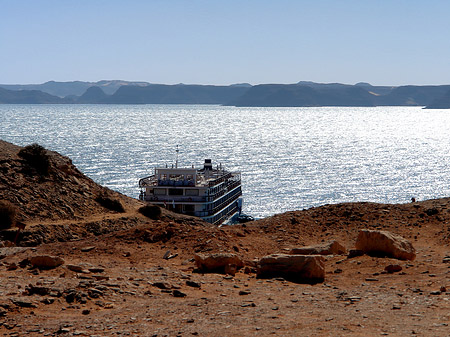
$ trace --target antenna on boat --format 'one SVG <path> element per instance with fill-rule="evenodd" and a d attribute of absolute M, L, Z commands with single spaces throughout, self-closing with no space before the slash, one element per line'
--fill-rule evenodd
<path fill-rule="evenodd" d="M 176 159 L 175 168 L 178 168 L 178 161 L 179 149 L 179 145 L 177 145 L 176 148 Z"/>

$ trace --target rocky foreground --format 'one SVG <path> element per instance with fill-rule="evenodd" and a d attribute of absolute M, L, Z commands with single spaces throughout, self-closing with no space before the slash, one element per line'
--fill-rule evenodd
<path fill-rule="evenodd" d="M 450 199 L 431 200 L 399 205 L 364 203 L 339 204 L 286 213 L 242 225 L 218 228 L 191 217 L 182 216 L 164 211 L 153 220 L 138 212 L 140 202 L 99 186 L 76 169 L 68 158 L 49 151 L 49 171 L 45 174 L 38 173 L 27 160 L 19 156 L 20 147 L 0 141 L 0 198 L 17 207 L 16 224 L 26 226 L 17 236 L 17 226 L 3 231 L 0 256 L 0 334 L 7 336 L 227 336 L 271 335 L 288 336 L 449 336 L 450 327 L 450 248 Z M 280 271 L 264 274 L 271 253 L 280 256 L 308 256 L 323 273 L 310 278 L 306 273 L 297 279 L 283 265 Z M 378 251 L 365 251 L 371 241 L 362 242 L 364 233 L 387 232 L 400 240 L 395 246 L 405 250 L 398 255 L 378 247 Z M 228 259 L 226 263 L 211 265 L 199 261 L 216 256 Z M 118 211 L 103 203 L 105 199 L 118 201 L 124 208 Z M 17 238 L 17 247 L 11 244 Z M 384 241 L 378 236 L 376 243 Z"/>

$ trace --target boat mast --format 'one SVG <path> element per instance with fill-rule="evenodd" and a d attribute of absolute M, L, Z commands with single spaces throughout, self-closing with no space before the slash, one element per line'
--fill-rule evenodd
<path fill-rule="evenodd" d="M 176 148 L 176 159 L 175 168 L 178 168 L 178 161 L 179 149 L 179 145 L 177 145 Z"/>

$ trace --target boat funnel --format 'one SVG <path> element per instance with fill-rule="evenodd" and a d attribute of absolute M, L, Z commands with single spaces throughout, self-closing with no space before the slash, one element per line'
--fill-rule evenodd
<path fill-rule="evenodd" d="M 212 170 L 212 163 L 211 159 L 205 159 L 204 166 L 203 170 Z"/>

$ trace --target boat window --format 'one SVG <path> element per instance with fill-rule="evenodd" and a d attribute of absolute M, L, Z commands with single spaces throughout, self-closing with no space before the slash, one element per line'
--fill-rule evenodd
<path fill-rule="evenodd" d="M 182 189 L 178 189 L 172 188 L 174 189 L 169 189 L 169 195 L 183 195 L 183 191 Z"/>
<path fill-rule="evenodd" d="M 167 175 L 165 174 L 161 174 L 160 177 L 161 180 L 167 180 Z"/>
<path fill-rule="evenodd" d="M 184 175 L 180 174 L 170 174 L 170 180 L 179 181 L 185 180 L 184 179 Z"/>
<path fill-rule="evenodd" d="M 154 195 L 166 195 L 166 189 L 156 188 L 154 190 Z"/>
<path fill-rule="evenodd" d="M 199 194 L 199 190 L 197 189 L 186 189 L 185 191 L 185 195 L 188 196 L 198 196 Z"/>

